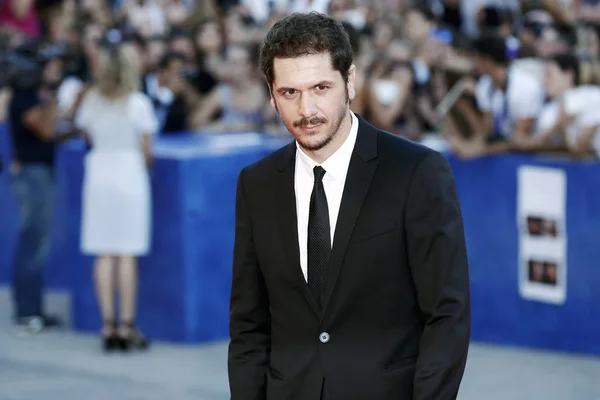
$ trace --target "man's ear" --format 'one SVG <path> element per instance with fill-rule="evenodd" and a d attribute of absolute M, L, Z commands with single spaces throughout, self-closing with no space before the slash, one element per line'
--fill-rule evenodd
<path fill-rule="evenodd" d="M 270 103 L 273 108 L 278 112 L 278 108 L 273 95 L 273 89 L 272 84 L 268 84 L 270 96 Z"/>
<path fill-rule="evenodd" d="M 349 100 L 353 100 L 356 94 L 355 85 L 356 72 L 356 68 L 354 64 L 352 64 L 349 69 L 348 72 L 348 79 L 347 83 L 348 93 Z"/>

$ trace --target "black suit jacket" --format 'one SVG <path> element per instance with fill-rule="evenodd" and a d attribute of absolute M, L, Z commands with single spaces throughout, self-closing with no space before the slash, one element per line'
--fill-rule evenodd
<path fill-rule="evenodd" d="M 232 400 L 318 400 L 324 378 L 332 400 L 442 400 L 455 398 L 464 372 L 470 333 L 469 278 L 462 219 L 452 174 L 446 159 L 437 152 L 379 130 L 359 118 L 359 129 L 347 176 L 331 253 L 329 286 L 321 311 L 308 287 L 300 268 L 294 185 L 296 143 L 290 144 L 241 171 L 237 188 L 236 229 L 231 300 L 229 357 L 228 362 L 231 396 Z"/>

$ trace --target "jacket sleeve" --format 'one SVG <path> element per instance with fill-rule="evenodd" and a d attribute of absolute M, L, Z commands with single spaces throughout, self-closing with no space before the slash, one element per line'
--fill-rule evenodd
<path fill-rule="evenodd" d="M 438 152 L 430 151 L 419 162 L 411 179 L 406 210 L 406 231 L 410 266 L 417 294 L 418 302 L 424 323 L 415 375 L 413 400 L 447 400 L 456 398 L 465 368 L 470 336 L 470 301 L 468 264 L 462 216 L 453 176 L 447 160 Z"/>
<path fill-rule="evenodd" d="M 236 200 L 236 213 L 232 284 L 230 302 L 230 340 L 228 356 L 228 371 L 231 396 L 231 400 L 266 400 L 266 378 L 269 364 L 270 344 L 270 315 L 268 297 L 264 279 L 259 266 L 254 246 L 251 219 L 248 207 L 244 185 L 244 169 L 238 177 Z"/>

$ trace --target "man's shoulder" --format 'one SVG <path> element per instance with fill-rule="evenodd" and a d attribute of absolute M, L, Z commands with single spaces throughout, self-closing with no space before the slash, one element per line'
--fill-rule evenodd
<path fill-rule="evenodd" d="M 415 164 L 427 156 L 438 152 L 431 148 L 403 137 L 378 129 L 378 155 L 381 160 L 397 163 L 404 165 L 411 164 Z"/>
<path fill-rule="evenodd" d="M 294 152 L 295 148 L 295 142 L 290 142 L 281 147 L 258 160 L 248 165 L 241 170 L 245 178 L 257 178 L 262 179 L 266 178 L 284 165 L 286 159 L 290 156 L 290 152 Z"/>
<path fill-rule="evenodd" d="M 430 153 L 436 153 L 433 149 L 398 135 L 393 134 L 377 127 L 373 125 L 358 115 L 360 121 L 359 130 L 359 134 L 356 145 L 360 147 L 359 152 L 366 152 L 364 156 L 374 156 L 376 152 L 379 161 L 388 164 L 405 166 L 407 164 L 413 163 Z"/>
<path fill-rule="evenodd" d="M 451 166 L 445 154 L 428 146 L 383 131 L 379 131 L 379 136 L 379 166 L 385 168 L 387 174 L 394 177 L 395 182 L 401 180 L 410 184 L 424 184 L 424 181 L 437 182 L 441 179 L 453 179 L 453 175 Z"/>
<path fill-rule="evenodd" d="M 37 90 L 17 90 L 13 91 L 10 99 L 9 106 L 10 111 L 22 113 L 35 106 L 39 104 L 41 100 Z"/>

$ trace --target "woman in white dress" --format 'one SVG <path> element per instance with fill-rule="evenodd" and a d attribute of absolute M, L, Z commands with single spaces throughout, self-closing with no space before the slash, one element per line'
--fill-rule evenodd
<path fill-rule="evenodd" d="M 137 286 L 137 257 L 148 253 L 151 233 L 151 218 L 150 189 L 148 168 L 151 161 L 151 139 L 158 126 L 150 100 L 137 90 L 139 79 L 139 66 L 134 48 L 128 45 L 116 43 L 103 46 L 99 56 L 96 83 L 85 95 L 75 118 L 76 126 L 82 130 L 92 146 L 85 159 L 81 248 L 83 253 L 96 256 L 94 276 L 96 292 L 103 321 L 102 334 L 105 349 L 147 348 L 147 342 L 135 325 Z M 119 324 L 115 323 L 114 292 L 119 293 Z"/>

